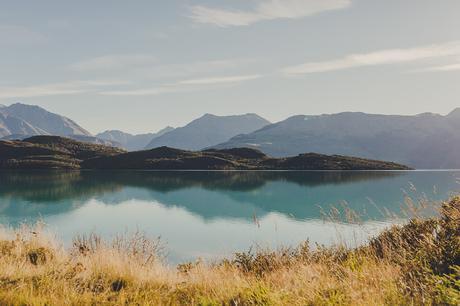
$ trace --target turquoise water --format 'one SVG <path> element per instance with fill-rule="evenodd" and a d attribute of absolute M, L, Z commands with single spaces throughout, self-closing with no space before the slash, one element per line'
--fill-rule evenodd
<path fill-rule="evenodd" d="M 24 172 L 0 172 L 0 223 L 17 228 L 22 223 L 45 222 L 52 231 L 68 245 L 76 234 L 97 233 L 107 238 L 139 230 L 153 238 L 160 238 L 167 251 L 169 261 L 174 263 L 198 258 L 213 259 L 231 254 L 236 251 L 246 250 L 255 245 L 272 248 L 293 245 L 305 240 L 327 245 L 339 241 L 351 244 L 359 243 L 393 222 L 402 222 L 406 216 L 400 213 L 406 197 L 442 200 L 459 191 L 460 171 L 366 172 L 191 172 L 108 171 L 68 172 L 28 171 Z M 350 223 L 345 220 L 338 224 L 324 217 L 322 212 L 328 212 L 332 206 L 350 208 L 360 213 L 361 224 Z M 396 213 L 400 216 L 395 219 L 392 213 Z"/>

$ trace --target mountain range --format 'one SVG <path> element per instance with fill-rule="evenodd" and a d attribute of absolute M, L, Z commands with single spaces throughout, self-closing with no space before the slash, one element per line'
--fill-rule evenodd
<path fill-rule="evenodd" d="M 186 150 L 200 150 L 223 142 L 237 135 L 249 133 L 257 130 L 269 124 L 269 121 L 255 114 L 249 114 L 230 116 L 218 116 L 210 114 L 205 115 L 191 122 L 183 127 L 175 129 L 161 136 L 155 138 L 145 147 L 148 149 L 165 146 Z"/>
<path fill-rule="evenodd" d="M 296 115 L 274 124 L 255 114 L 249 114 L 230 116 L 219 116 L 207 114 L 182 127 L 174 128 L 168 127 L 158 132 L 135 135 L 116 130 L 110 130 L 93 136 L 86 130 L 69 118 L 51 113 L 40 107 L 18 103 L 8 106 L 0 105 L 0 138 L 5 140 L 22 139 L 36 135 L 54 135 L 67 137 L 80 141 L 117 147 L 132 151 L 166 146 L 186 150 L 222 149 L 248 147 L 257 149 L 272 157 L 286 157 L 311 152 L 328 155 L 354 156 L 376 160 L 388 160 L 420 169 L 460 169 L 460 107 L 445 116 L 431 113 L 425 113 L 412 116 L 371 114 L 354 112 L 318 115 Z"/>
<path fill-rule="evenodd" d="M 0 106 L 0 139 L 7 140 L 23 139 L 38 135 L 50 135 L 61 136 L 89 143 L 107 145 L 121 148 L 131 151 L 167 146 L 188 150 L 200 150 L 223 142 L 237 135 L 252 132 L 271 123 L 255 114 L 250 114 L 227 116 L 218 116 L 207 114 L 191 122 L 185 126 L 175 129 L 169 126 L 155 133 L 149 133 L 134 135 L 118 130 L 108 130 L 94 136 L 69 118 L 50 112 L 38 106 L 17 103 L 9 106 Z"/>
<path fill-rule="evenodd" d="M 421 169 L 460 169 L 460 108 L 445 116 L 437 114 L 427 113 L 411 116 L 389 115 L 380 115 L 352 112 L 327 115 L 311 116 L 300 115 L 291 117 L 283 121 L 269 125 L 252 133 L 235 136 L 230 140 L 213 147 L 218 149 L 244 147 L 256 148 L 274 157 L 290 156 L 307 152 L 314 152 L 322 154 L 336 154 L 383 160 L 389 160 Z"/>
<path fill-rule="evenodd" d="M 108 130 L 104 132 L 100 133 L 96 135 L 97 138 L 121 144 L 121 146 L 129 151 L 135 151 L 144 149 L 153 139 L 158 137 L 173 130 L 173 127 L 169 126 L 161 130 L 156 133 L 151 133 L 141 134 L 135 135 L 118 130 Z"/>
<path fill-rule="evenodd" d="M 60 136 L 77 135 L 91 136 L 91 134 L 73 121 L 66 117 L 49 112 L 41 107 L 18 103 L 16 103 L 9 106 L 4 106 L 0 107 L 0 137 L 17 134 L 20 135 L 56 135 Z"/>

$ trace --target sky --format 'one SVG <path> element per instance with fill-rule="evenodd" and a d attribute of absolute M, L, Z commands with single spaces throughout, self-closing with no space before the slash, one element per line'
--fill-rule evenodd
<path fill-rule="evenodd" d="M 49 110 L 72 118 L 85 128 L 94 133 L 109 129 L 119 129 L 131 133 L 154 132 L 166 126 L 181 126 L 206 113 L 221 115 L 256 113 L 273 122 L 279 121 L 296 114 L 308 115 L 349 111 L 389 114 L 413 114 L 428 112 L 446 114 L 460 105 L 460 0 L 167 0 L 108 0 L 50 1 L 0 0 L 0 104 L 23 103 L 39 105 Z"/>

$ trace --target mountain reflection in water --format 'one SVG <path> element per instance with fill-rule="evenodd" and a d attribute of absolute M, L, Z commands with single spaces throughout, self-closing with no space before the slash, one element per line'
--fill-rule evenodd
<path fill-rule="evenodd" d="M 389 213 L 400 213 L 405 196 L 420 197 L 435 200 L 445 199 L 458 189 L 459 172 L 374 172 L 370 171 L 352 172 L 298 172 L 246 171 L 212 172 L 191 171 L 187 172 L 121 171 L 83 171 L 79 172 L 41 171 L 19 171 L 15 172 L 0 172 L 0 222 L 14 226 L 26 221 L 31 223 L 41 220 L 56 226 L 58 231 L 68 231 L 68 235 L 77 234 L 71 231 L 97 231 L 102 226 L 107 234 L 135 227 L 143 231 L 145 226 L 155 235 L 168 236 L 178 244 L 185 239 L 187 232 L 180 237 L 181 228 L 202 229 L 202 241 L 210 241 L 211 237 L 237 241 L 233 233 L 225 231 L 231 227 L 241 229 L 247 226 L 254 227 L 254 220 L 268 221 L 277 216 L 285 223 L 286 237 L 277 237 L 282 241 L 290 241 L 294 228 L 286 230 L 292 226 L 309 226 L 314 221 L 319 230 L 324 219 L 321 210 L 346 203 L 347 207 L 361 213 L 363 222 L 386 222 Z M 274 233 L 257 234 L 257 238 L 270 240 Z M 185 255 L 189 250 L 184 249 L 178 258 L 190 258 Z M 306 232 L 301 235 L 307 238 L 314 234 Z M 210 246 L 208 252 L 218 251 Z M 249 245 L 252 240 L 241 245 Z M 277 235 L 283 232 L 278 229 Z"/>

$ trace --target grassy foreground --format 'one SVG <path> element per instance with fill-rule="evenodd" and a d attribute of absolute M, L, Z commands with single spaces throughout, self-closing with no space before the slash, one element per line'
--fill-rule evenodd
<path fill-rule="evenodd" d="M 159 258 L 159 244 L 138 234 L 129 239 L 116 239 L 108 244 L 95 236 L 75 238 L 73 249 L 67 251 L 39 229 L 24 228 L 15 232 L 4 230 L 0 236 L 0 305 L 190 305 L 434 305 L 460 305 L 460 198 L 455 198 L 441 206 L 440 217 L 426 220 L 415 219 L 402 227 L 393 227 L 371 241 L 368 245 L 355 249 L 341 247 L 309 249 L 307 242 L 295 249 L 285 249 L 274 252 L 238 253 L 233 258 L 213 265 L 197 263 L 190 263 L 171 268 L 163 264 Z"/>

